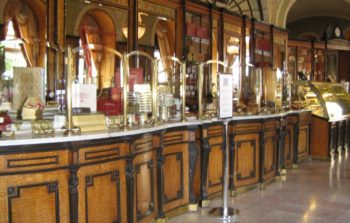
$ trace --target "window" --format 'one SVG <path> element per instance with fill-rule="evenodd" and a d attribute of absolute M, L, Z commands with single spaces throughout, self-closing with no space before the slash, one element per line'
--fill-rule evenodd
<path fill-rule="evenodd" d="M 13 24 L 11 20 L 8 24 L 8 27 L 5 40 L 5 68 L 5 72 L 3 75 L 3 79 L 12 79 L 13 75 L 13 67 L 27 67 L 27 63 L 21 49 L 20 43 L 18 42 L 15 34 Z"/>

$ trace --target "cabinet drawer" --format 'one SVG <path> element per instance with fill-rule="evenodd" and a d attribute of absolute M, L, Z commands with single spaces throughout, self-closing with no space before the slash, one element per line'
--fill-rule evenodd
<path fill-rule="evenodd" d="M 79 163 L 83 164 L 90 163 L 99 162 L 107 160 L 115 159 L 126 156 L 129 154 L 128 145 L 124 143 L 115 143 L 117 144 L 113 144 L 98 146 L 90 147 L 86 147 L 79 150 Z"/>
<path fill-rule="evenodd" d="M 261 123 L 237 123 L 233 125 L 232 130 L 234 134 L 252 133 L 259 132 L 260 132 L 262 127 Z"/>
<path fill-rule="evenodd" d="M 68 166 L 69 159 L 69 155 L 68 150 L 61 150 L 63 151 L 41 152 L 23 153 L 19 154 L 15 154 L 1 155 L 0 158 L 0 173 L 6 173 L 26 171 L 34 171 L 50 169 L 64 167 Z"/>

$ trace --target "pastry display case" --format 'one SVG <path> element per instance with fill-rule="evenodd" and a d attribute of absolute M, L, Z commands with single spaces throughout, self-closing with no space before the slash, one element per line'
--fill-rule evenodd
<path fill-rule="evenodd" d="M 294 108 L 311 110 L 313 115 L 324 118 L 330 121 L 334 121 L 346 118 L 350 115 L 350 98 L 349 94 L 345 91 L 341 84 L 322 82 L 295 81 L 292 88 L 292 107 Z"/>

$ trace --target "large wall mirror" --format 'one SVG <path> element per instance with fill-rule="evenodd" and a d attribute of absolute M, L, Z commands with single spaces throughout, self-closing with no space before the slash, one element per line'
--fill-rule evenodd
<path fill-rule="evenodd" d="M 127 50 L 128 18 L 129 13 L 128 8 L 128 1 L 115 1 L 115 3 L 100 1 L 92 1 L 66 0 L 66 15 L 65 19 L 66 37 L 66 46 L 74 48 L 79 46 L 84 48 L 90 44 L 98 45 L 123 52 Z M 85 49 L 83 55 L 77 53 L 75 62 L 76 72 L 75 70 L 76 79 L 81 83 L 92 83 L 97 84 L 97 89 L 108 88 L 114 84 L 116 73 L 119 68 L 118 58 L 115 58 L 109 51 L 104 51 Z"/>
<path fill-rule="evenodd" d="M 138 49 L 157 59 L 176 56 L 175 52 L 176 42 L 176 9 L 171 8 L 160 4 L 156 4 L 145 0 L 138 0 L 138 23 L 139 25 L 137 30 L 138 34 Z M 173 80 L 172 76 L 176 76 L 173 72 L 173 65 L 170 60 L 160 60 L 158 64 L 158 82 L 168 83 L 179 80 Z M 143 73 L 145 80 L 150 80 L 149 75 L 152 69 L 150 62 L 144 58 L 140 58 L 135 65 L 135 67 L 143 67 L 144 72 Z"/>
<path fill-rule="evenodd" d="M 0 47 L 0 102 L 0 111 L 7 111 L 13 109 L 13 102 L 18 107 L 22 105 L 28 94 L 33 94 L 44 98 L 45 94 L 44 88 L 47 78 L 45 75 L 46 71 L 46 30 L 47 26 L 46 21 L 46 1 L 40 0 L 0 0 L 0 19 L 1 29 L 0 36 L 1 40 Z M 29 81 L 37 85 L 32 86 L 28 85 Z"/>

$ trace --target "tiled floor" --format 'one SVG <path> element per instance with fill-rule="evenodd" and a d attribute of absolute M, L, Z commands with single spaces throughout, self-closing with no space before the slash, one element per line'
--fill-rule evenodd
<path fill-rule="evenodd" d="M 276 182 L 270 185 L 263 191 L 257 189 L 238 195 L 233 198 L 229 197 L 229 206 L 240 209 L 240 214 L 238 218 L 235 222 L 244 223 L 298 223 L 302 222 L 309 223 L 350 223 L 350 155 L 344 154 L 341 157 L 337 156 L 331 161 L 324 161 L 314 160 L 309 162 L 301 163 L 298 169 L 287 169 L 287 182 Z M 208 216 L 207 212 L 212 208 L 199 208 L 198 212 L 192 212 L 170 219 L 169 223 L 211 223 L 222 222 L 214 218 Z M 210 207 L 221 206 L 222 199 L 219 196 L 211 201 Z"/>

